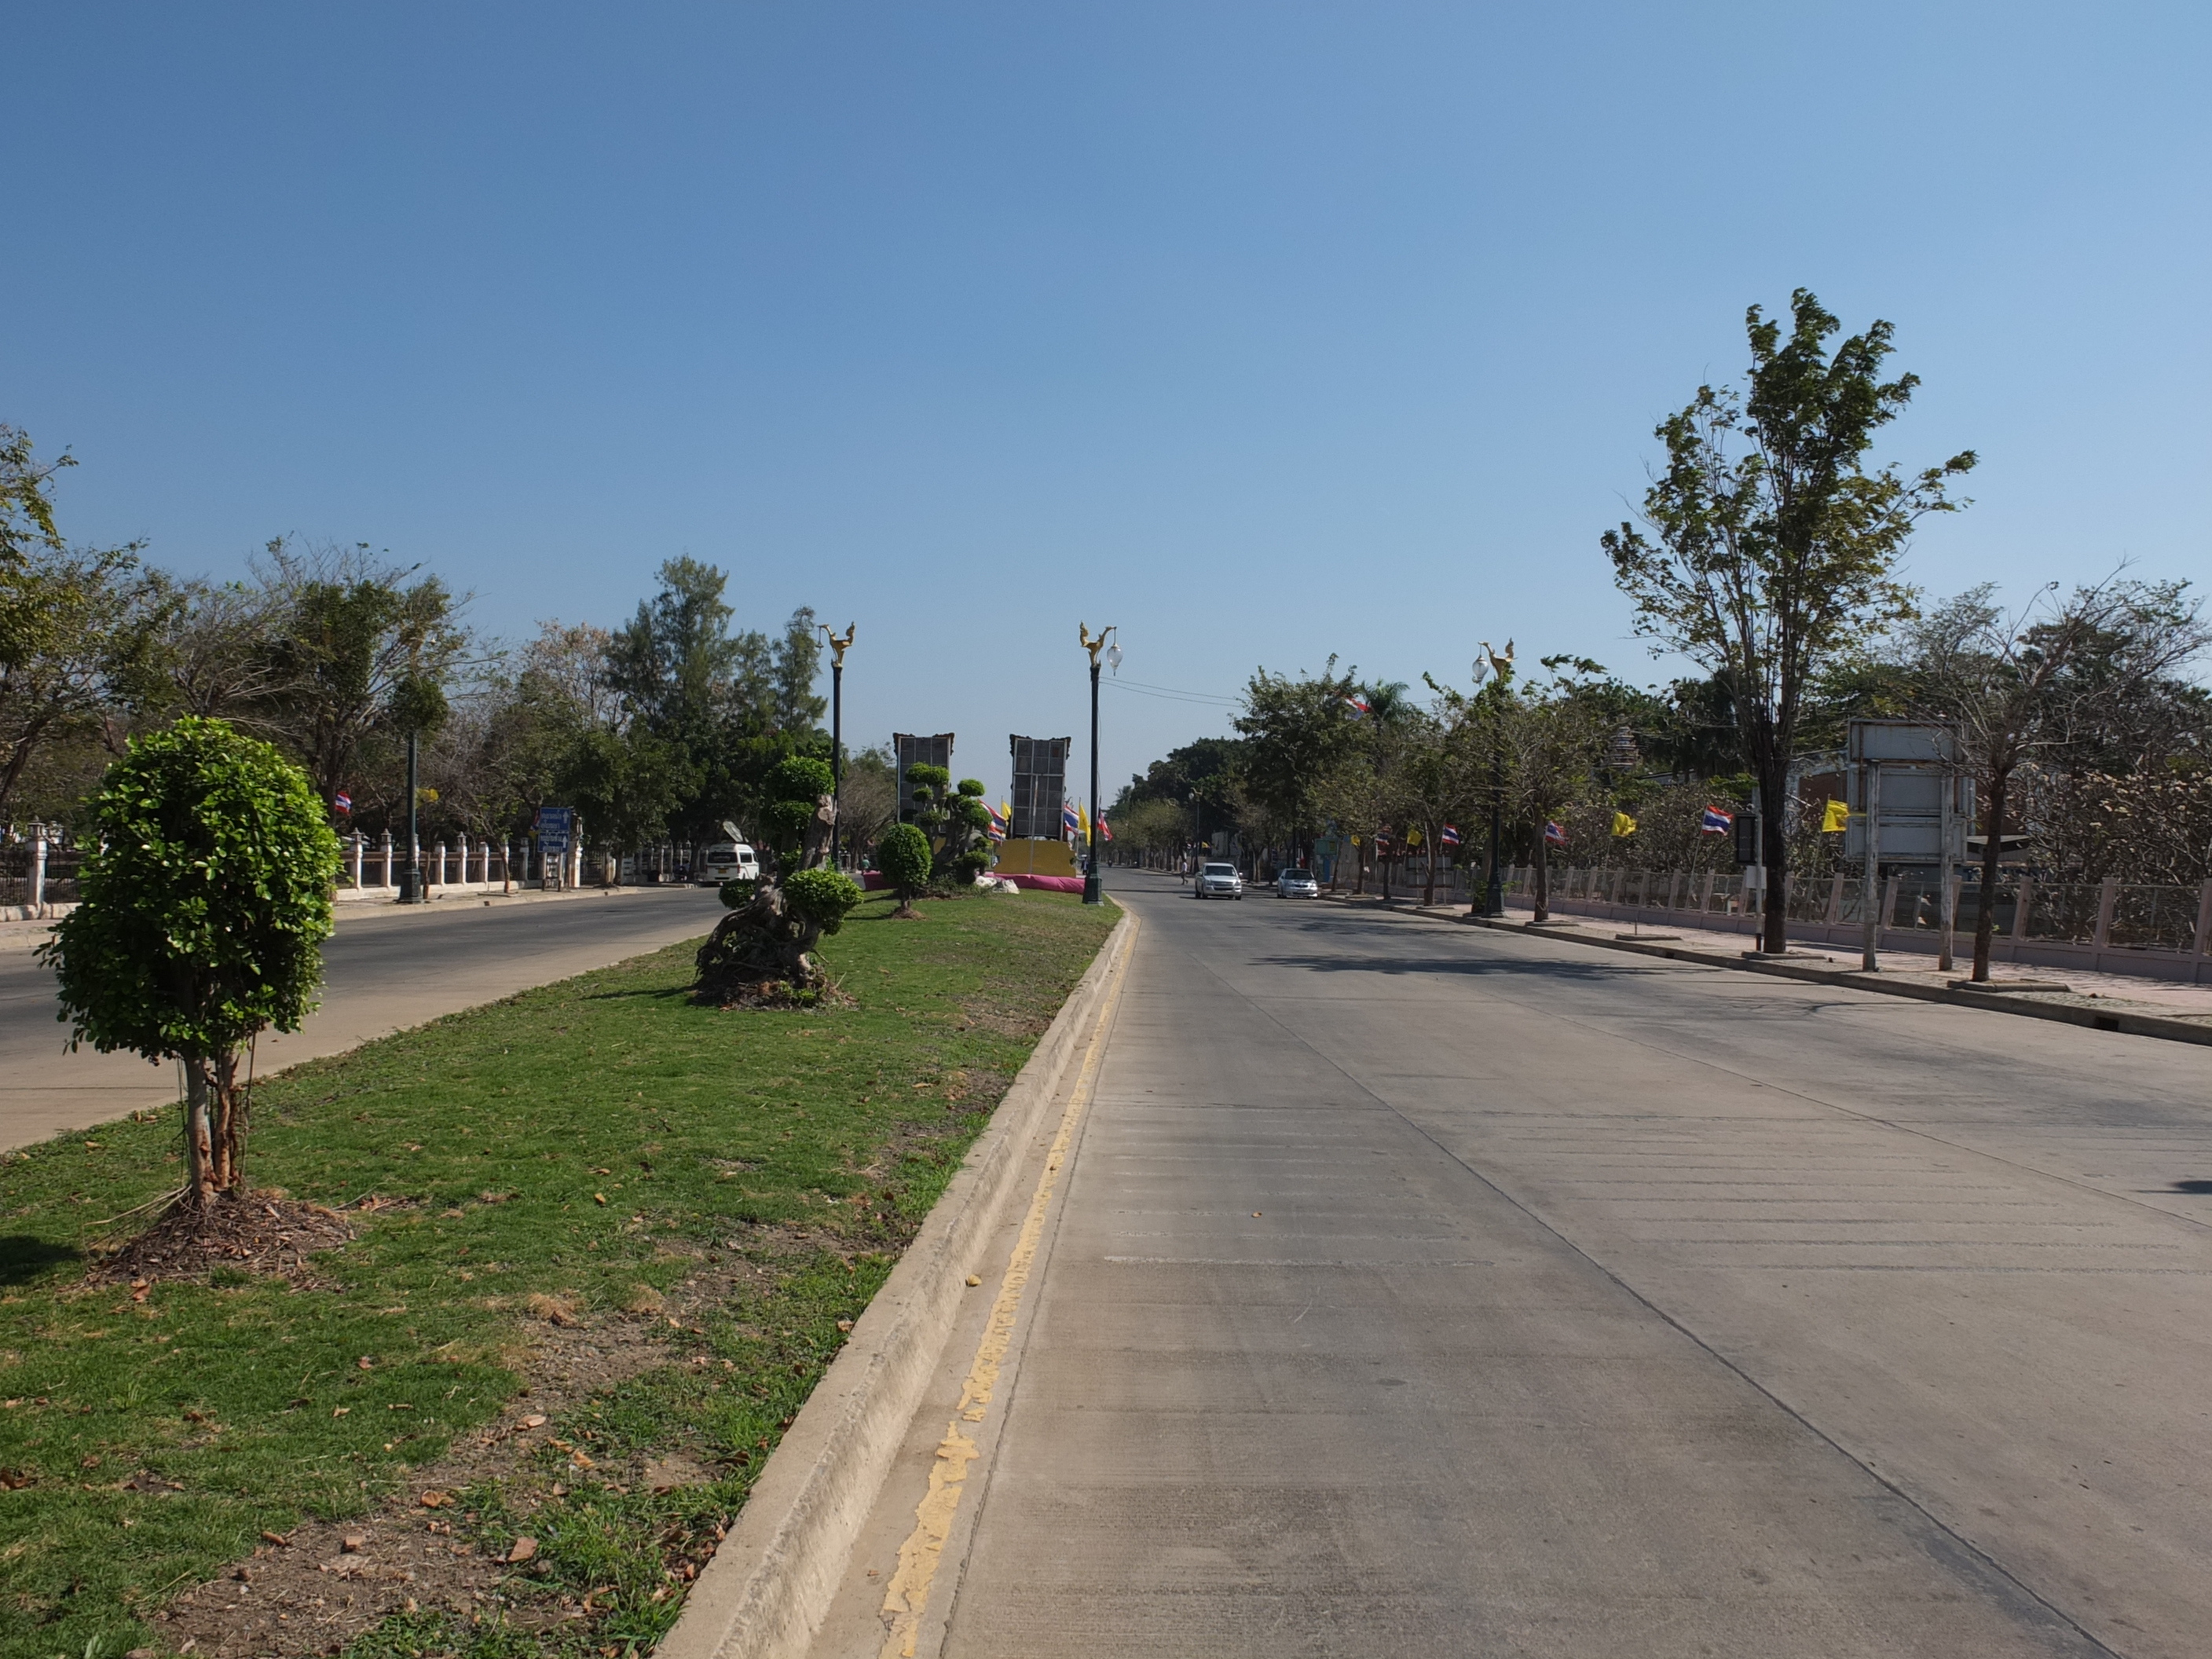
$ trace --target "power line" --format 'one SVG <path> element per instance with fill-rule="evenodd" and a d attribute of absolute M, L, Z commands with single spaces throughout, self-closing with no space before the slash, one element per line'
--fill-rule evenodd
<path fill-rule="evenodd" d="M 1102 684 L 1140 695 L 1227 707 L 1240 707 L 1244 699 L 1115 678 L 1104 680 Z"/>

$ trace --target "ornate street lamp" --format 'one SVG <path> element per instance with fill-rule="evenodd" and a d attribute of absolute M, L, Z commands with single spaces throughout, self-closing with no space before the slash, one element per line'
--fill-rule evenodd
<path fill-rule="evenodd" d="M 1085 623 L 1079 623 L 1080 642 L 1088 653 L 1091 690 L 1090 792 L 1090 833 L 1083 898 L 1085 905 L 1103 904 L 1102 882 L 1098 865 L 1099 763 L 1098 758 L 1099 699 L 1101 655 L 1117 629 L 1109 624 L 1094 638 Z M 1109 651 L 1112 665 L 1118 668 L 1121 655 L 1117 644 Z"/>
<path fill-rule="evenodd" d="M 825 624 L 817 624 L 826 638 L 832 653 L 833 692 L 833 824 L 829 852 L 830 869 L 837 869 L 842 823 L 842 681 L 844 655 L 856 635 L 856 626 L 849 621 L 847 631 L 842 639 Z"/>

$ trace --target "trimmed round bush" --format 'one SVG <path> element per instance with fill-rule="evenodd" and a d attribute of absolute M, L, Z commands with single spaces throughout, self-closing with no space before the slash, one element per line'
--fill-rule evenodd
<path fill-rule="evenodd" d="M 730 878 L 719 884 L 718 892 L 720 901 L 726 908 L 732 909 L 739 908 L 750 902 L 756 890 L 757 884 L 753 878 Z"/>
<path fill-rule="evenodd" d="M 787 903 L 793 913 L 826 934 L 836 933 L 844 918 L 863 896 L 859 884 L 838 871 L 817 868 L 794 872 L 781 883 Z"/>
<path fill-rule="evenodd" d="M 877 866 L 897 890 L 902 903 L 925 890 L 932 873 L 933 853 L 927 838 L 918 827 L 909 824 L 898 824 L 887 830 L 876 845 Z"/>

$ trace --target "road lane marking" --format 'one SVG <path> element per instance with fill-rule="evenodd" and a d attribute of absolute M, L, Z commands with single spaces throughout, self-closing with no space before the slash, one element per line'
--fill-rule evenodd
<path fill-rule="evenodd" d="M 927 1492 L 916 1508 L 915 1526 L 902 1547 L 880 1609 L 889 1622 L 879 1659 L 915 1659 L 920 1628 L 945 1546 L 951 1534 L 971 1464 L 981 1452 L 967 1426 L 983 1423 L 990 1405 L 1062 1168 L 1095 1089 L 1107 1032 L 1119 1000 L 1138 926 L 1133 912 L 1127 914 L 1130 936 L 1120 953 L 1073 1089 L 957 1406 L 933 1463 Z"/>

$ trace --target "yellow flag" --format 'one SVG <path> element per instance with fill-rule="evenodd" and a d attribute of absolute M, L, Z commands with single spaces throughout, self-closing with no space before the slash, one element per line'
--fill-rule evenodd
<path fill-rule="evenodd" d="M 1637 821 L 1626 812 L 1617 810 L 1613 815 L 1611 832 L 1613 837 L 1624 837 L 1636 833 L 1638 827 Z"/>
<path fill-rule="evenodd" d="M 1085 806 L 1079 802 L 1078 809 L 1079 838 L 1087 842 L 1090 838 L 1090 822 Z"/>
<path fill-rule="evenodd" d="M 1847 830 L 1850 813 L 1847 802 L 1842 799 L 1830 798 L 1825 804 L 1821 833 L 1838 833 Z"/>
<path fill-rule="evenodd" d="M 1417 827 L 1408 829 L 1407 842 L 1409 848 L 1418 847 L 1423 844 L 1423 832 Z"/>

